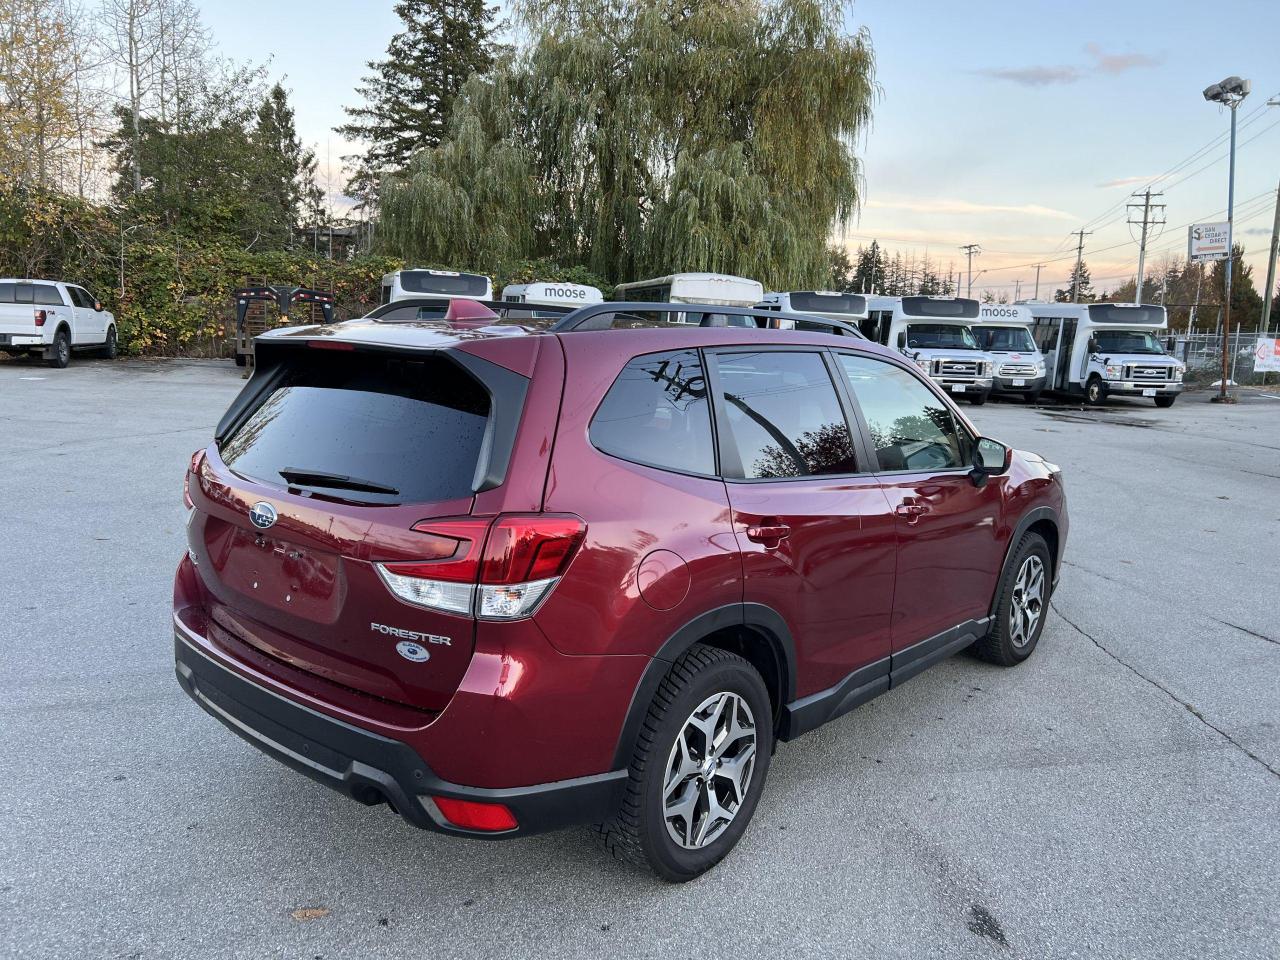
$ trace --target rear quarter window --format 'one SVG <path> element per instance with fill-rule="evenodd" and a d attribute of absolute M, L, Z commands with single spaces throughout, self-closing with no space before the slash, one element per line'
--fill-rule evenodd
<path fill-rule="evenodd" d="M 706 382 L 698 351 L 672 351 L 636 357 L 625 366 L 604 398 L 591 423 L 590 440 L 598 450 L 625 460 L 682 473 L 714 475 L 715 463 Z"/>
<path fill-rule="evenodd" d="M 279 381 L 219 448 L 224 463 L 239 476 L 269 485 L 300 488 L 339 499 L 383 504 L 442 501 L 470 496 L 490 410 L 488 394 L 482 386 L 453 361 L 439 355 L 409 358 L 354 352 L 302 351 L 304 356 L 287 360 Z"/>
<path fill-rule="evenodd" d="M 56 287 L 50 284 L 32 284 L 33 303 L 43 305 L 65 305 L 64 301 L 60 293 Z"/>

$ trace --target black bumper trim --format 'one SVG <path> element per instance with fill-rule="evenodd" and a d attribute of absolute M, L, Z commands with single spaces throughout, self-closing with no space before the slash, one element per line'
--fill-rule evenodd
<path fill-rule="evenodd" d="M 529 786 L 506 788 L 482 788 L 460 785 L 438 778 L 411 746 L 328 716 L 250 682 L 199 651 L 175 631 L 175 668 L 179 684 L 203 709 L 258 749 L 304 775 L 362 803 L 374 804 L 385 800 L 407 821 L 423 829 L 489 839 L 532 834 L 573 825 L 603 821 L 614 811 L 629 772 L 624 769 L 598 775 Z M 514 830 L 498 833 L 469 831 L 454 827 L 441 819 L 427 795 L 506 804 L 520 825 Z"/>

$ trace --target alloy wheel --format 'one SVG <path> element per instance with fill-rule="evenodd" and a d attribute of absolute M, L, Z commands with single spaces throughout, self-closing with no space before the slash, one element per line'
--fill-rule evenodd
<path fill-rule="evenodd" d="M 711 843 L 729 827 L 746 799 L 755 767 L 757 740 L 754 716 L 744 697 L 732 692 L 719 692 L 705 699 L 684 722 L 669 755 L 663 789 L 663 814 L 667 830 L 672 840 L 685 849 L 699 849 Z"/>
<path fill-rule="evenodd" d="M 1044 604 L 1044 564 L 1039 556 L 1031 555 L 1024 560 L 1014 584 L 1011 601 L 1009 621 L 1010 637 L 1015 647 L 1022 648 L 1029 643 L 1043 614 Z"/>

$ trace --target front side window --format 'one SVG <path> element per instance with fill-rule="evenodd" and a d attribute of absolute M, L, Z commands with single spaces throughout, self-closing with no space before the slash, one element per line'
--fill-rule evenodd
<path fill-rule="evenodd" d="M 820 354 L 788 351 L 719 354 L 717 358 L 723 409 L 728 431 L 721 439 L 722 447 L 735 453 L 743 479 L 767 479 L 850 474 L 857 471 L 851 435 L 837 393 Z"/>
<path fill-rule="evenodd" d="M 842 354 L 838 359 L 866 421 L 881 471 L 923 471 L 960 468 L 964 465 L 964 438 L 948 406 L 912 374 L 887 362 L 872 358 Z"/>
<path fill-rule="evenodd" d="M 94 302 L 87 292 L 81 288 L 70 285 L 67 289 L 75 306 L 88 309 L 93 309 Z"/>
<path fill-rule="evenodd" d="M 591 423 L 590 440 L 597 449 L 622 459 L 677 472 L 710 475 L 715 473 L 714 449 L 705 377 L 697 351 L 683 350 L 636 357 L 626 365 L 604 398 Z"/>

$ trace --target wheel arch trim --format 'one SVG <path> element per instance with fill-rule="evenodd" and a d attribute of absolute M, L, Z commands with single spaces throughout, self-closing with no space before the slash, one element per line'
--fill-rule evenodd
<path fill-rule="evenodd" d="M 1013 529 L 993 592 L 989 608 L 989 616 L 995 617 L 1000 588 L 1012 562 L 1014 552 L 1022 537 L 1033 524 L 1047 520 L 1053 525 L 1058 534 L 1057 551 L 1051 551 L 1051 558 L 1053 573 L 1053 582 L 1056 583 L 1065 546 L 1061 532 L 1062 525 L 1058 513 L 1051 507 L 1043 505 L 1033 508 L 1022 515 Z"/>

